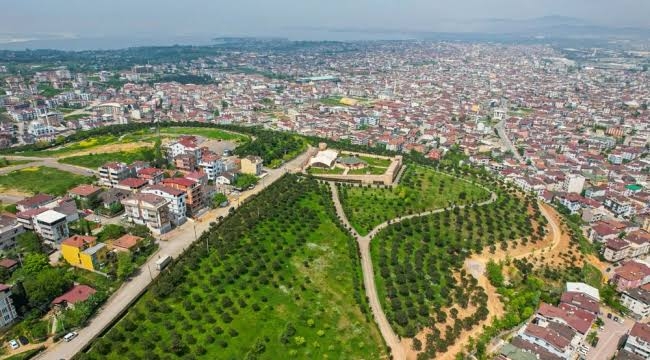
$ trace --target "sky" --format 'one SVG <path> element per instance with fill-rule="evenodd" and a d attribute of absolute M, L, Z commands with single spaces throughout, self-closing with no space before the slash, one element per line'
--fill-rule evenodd
<path fill-rule="evenodd" d="M 298 35 L 307 28 L 350 29 L 385 29 L 405 31 L 432 31 L 436 32 L 481 31 L 481 20 L 493 18 L 501 18 L 517 20 L 556 15 L 578 18 L 590 23 L 620 27 L 627 26 L 650 28 L 650 0 L 408 0 L 230 0 L 184 0 L 172 1 L 150 0 L 114 0 L 104 1 L 82 0 L 3 0 L 0 15 L 0 34 L 32 34 L 80 37 L 195 35 L 224 36 L 247 35 Z"/>

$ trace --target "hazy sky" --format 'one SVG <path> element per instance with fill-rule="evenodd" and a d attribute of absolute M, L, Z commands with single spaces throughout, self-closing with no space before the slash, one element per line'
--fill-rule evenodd
<path fill-rule="evenodd" d="M 107 36 L 131 34 L 148 35 L 191 35 L 198 34 L 221 35 L 272 35 L 300 27 L 362 28 L 406 30 L 441 31 L 455 31 L 472 30 L 472 23 L 477 19 L 497 18 L 524 19 L 552 15 L 576 17 L 593 23 L 620 26 L 634 26 L 650 28 L 650 0 L 430 0 L 241 0 L 182 0 L 172 1 L 150 0 L 2 0 L 2 11 L 0 15 L 0 33 L 46 33 L 73 34 L 83 36 Z"/>

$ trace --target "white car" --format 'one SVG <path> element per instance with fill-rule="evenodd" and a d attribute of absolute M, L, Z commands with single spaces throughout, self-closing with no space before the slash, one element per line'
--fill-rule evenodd
<path fill-rule="evenodd" d="M 63 339 L 67 342 L 71 341 L 72 340 L 79 335 L 78 334 L 78 333 L 73 331 L 65 335 Z"/>
<path fill-rule="evenodd" d="M 14 350 L 19 348 L 20 346 L 21 345 L 17 342 L 18 341 L 14 339 L 9 341 L 10 347 Z"/>

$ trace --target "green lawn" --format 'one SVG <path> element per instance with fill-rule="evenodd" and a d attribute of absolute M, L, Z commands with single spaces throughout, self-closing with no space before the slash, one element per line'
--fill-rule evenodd
<path fill-rule="evenodd" d="M 323 168 L 311 167 L 306 171 L 310 174 L 334 174 L 338 175 L 343 174 L 344 170 L 344 169 L 336 167 L 332 169 L 327 168 Z"/>
<path fill-rule="evenodd" d="M 378 188 L 360 187 L 349 185 L 340 186 L 340 197 L 347 216 L 353 226 L 361 235 L 365 235 L 374 227 L 387 220 L 403 215 L 422 212 L 428 210 L 446 207 L 451 203 L 458 204 L 464 204 L 483 201 L 489 198 L 489 193 L 481 187 L 448 175 L 436 172 L 430 169 L 413 165 L 408 165 L 399 185 L 394 188 Z"/>
<path fill-rule="evenodd" d="M 93 177 L 85 177 L 49 167 L 32 167 L 14 171 L 0 177 L 0 189 L 13 189 L 34 194 L 39 193 L 46 193 L 54 195 L 63 195 L 71 188 L 81 184 L 93 182 Z"/>
<path fill-rule="evenodd" d="M 369 313 L 361 283 L 360 265 L 354 240 L 342 230 L 336 219 L 328 188 L 314 180 L 287 175 L 209 232 L 202 235 L 197 244 L 186 252 L 131 309 L 125 317 L 105 335 L 94 343 L 89 353 L 79 357 L 83 359 L 172 359 L 183 358 L 222 359 L 386 359 L 383 341 Z M 210 241 L 210 254 L 206 252 L 205 240 Z"/>
<path fill-rule="evenodd" d="M 165 127 L 160 129 L 161 134 L 178 135 L 196 135 L 201 136 L 212 139 L 230 140 L 242 143 L 242 142 L 246 142 L 250 139 L 247 136 L 226 131 L 218 129 L 210 128 L 203 128 L 181 127 Z"/>
<path fill-rule="evenodd" d="M 68 157 L 59 160 L 59 162 L 94 169 L 108 162 L 112 161 L 123 162 L 129 164 L 135 161 L 141 160 L 152 161 L 154 158 L 154 153 L 152 148 L 143 148 L 132 151 L 128 151 L 108 153 L 92 154 Z"/>
<path fill-rule="evenodd" d="M 29 163 L 33 161 L 27 160 L 8 160 L 5 158 L 0 158 L 0 168 L 19 165 Z"/>
<path fill-rule="evenodd" d="M 461 329 L 474 324 L 487 317 L 487 296 L 471 275 L 460 272 L 465 259 L 473 253 L 481 252 L 485 247 L 495 252 L 497 245 L 505 250 L 511 241 L 524 238 L 526 242 L 533 233 L 532 217 L 527 214 L 528 201 L 500 192 L 497 202 L 485 206 L 450 210 L 424 217 L 418 217 L 388 226 L 373 239 L 371 246 L 375 278 L 382 305 L 395 331 L 401 336 L 412 337 L 422 329 L 436 323 L 446 324 L 449 313 L 445 311 L 453 306 L 464 309 L 471 308 L 468 317 L 452 321 L 453 331 L 445 336 L 447 345 L 453 343 Z M 437 352 L 444 352 L 444 347 L 438 343 Z M 459 322 L 460 327 L 453 326 L 453 322 Z M 434 338 L 441 338 L 441 334 L 434 334 Z"/>
<path fill-rule="evenodd" d="M 81 119 L 86 118 L 92 115 L 93 114 L 87 113 L 81 113 L 77 114 L 69 115 L 64 115 L 64 120 L 77 120 Z"/>
<path fill-rule="evenodd" d="M 342 97 L 327 97 L 329 98 L 324 98 L 319 100 L 322 104 L 330 106 L 348 106 L 343 104 L 339 101 L 341 101 Z"/>
<path fill-rule="evenodd" d="M 367 166 L 365 168 L 357 169 L 351 169 L 348 173 L 348 175 L 363 175 L 367 174 L 374 175 L 379 175 L 383 174 L 387 171 L 387 167 Z"/>
<path fill-rule="evenodd" d="M 359 158 L 367 163 L 368 165 L 373 166 L 384 168 L 388 168 L 391 164 L 391 160 L 389 159 L 377 158 L 365 156 L 359 156 Z"/>

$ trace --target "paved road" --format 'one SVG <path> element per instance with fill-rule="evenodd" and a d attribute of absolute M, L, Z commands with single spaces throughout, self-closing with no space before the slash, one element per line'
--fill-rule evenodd
<path fill-rule="evenodd" d="M 184 252 L 195 240 L 195 233 L 200 234 L 209 228 L 209 223 L 219 216 L 227 216 L 230 207 L 212 210 L 196 222 L 191 220 L 169 233 L 160 236 L 163 241 L 159 241 L 160 250 L 140 268 L 140 272 L 129 281 L 125 283 L 112 295 L 98 312 L 91 320 L 88 326 L 78 331 L 79 336 L 70 342 L 61 341 L 40 354 L 36 359 L 56 360 L 63 359 L 69 359 L 84 348 L 113 322 L 123 311 L 127 309 L 138 296 L 145 291 L 154 278 L 158 276 L 159 272 L 155 270 L 155 263 L 161 255 L 170 255 L 176 258 Z M 306 152 L 280 168 L 273 170 L 267 169 L 268 174 L 260 184 L 253 189 L 242 194 L 242 200 L 260 192 L 277 180 L 285 173 L 299 171 L 300 167 L 306 156 Z"/>
<path fill-rule="evenodd" d="M 595 348 L 591 348 L 587 354 L 587 359 L 594 360 L 607 360 L 612 358 L 615 354 L 617 350 L 619 341 L 622 336 L 631 330 L 635 322 L 630 319 L 624 319 L 624 323 L 622 324 L 606 317 L 607 312 L 614 313 L 609 309 L 601 306 L 601 310 L 605 315 L 601 316 L 604 322 L 603 330 L 597 330 L 599 341 Z"/>
<path fill-rule="evenodd" d="M 505 123 L 505 119 L 497 123 L 496 127 L 495 127 L 500 138 L 505 147 L 512 152 L 514 156 L 520 163 L 524 163 L 524 159 L 521 156 L 508 137 L 506 133 L 504 125 Z"/>
<path fill-rule="evenodd" d="M 390 224 L 394 224 L 411 218 L 427 216 L 433 214 L 448 211 L 445 208 L 399 217 L 380 224 L 370 231 L 368 235 L 362 236 L 354 229 L 348 220 L 339 198 L 338 191 L 334 182 L 330 182 L 332 196 L 337 214 L 345 226 L 350 229 L 351 234 L 356 238 L 360 249 L 364 287 L 375 320 L 386 343 L 391 349 L 393 359 L 398 360 L 402 360 L 406 359 L 406 353 L 402 345 L 399 337 L 392 328 L 382 308 L 378 295 L 376 287 L 371 255 L 370 254 L 370 242 L 379 232 Z M 486 205 L 495 201 L 498 196 L 492 191 L 490 199 L 478 204 L 480 206 Z M 461 209 L 465 207 L 461 205 Z"/>

